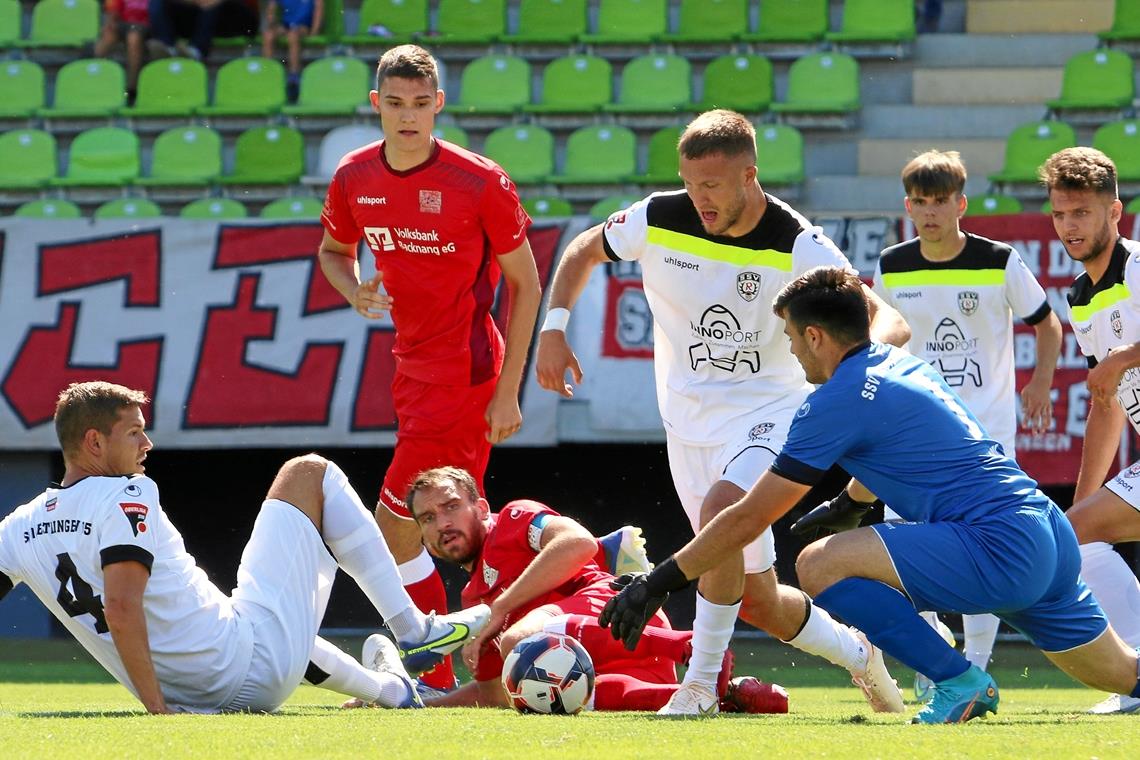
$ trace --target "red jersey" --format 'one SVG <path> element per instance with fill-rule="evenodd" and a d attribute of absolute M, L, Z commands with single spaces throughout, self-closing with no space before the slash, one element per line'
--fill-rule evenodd
<path fill-rule="evenodd" d="M 394 351 L 398 371 L 425 383 L 474 386 L 497 377 L 502 365 L 505 344 L 489 313 L 501 272 L 495 257 L 522 246 L 531 221 L 520 202 L 513 183 L 497 163 L 445 141 L 436 140 L 430 159 L 408 171 L 394 171 L 385 160 L 382 140 L 350 152 L 341 161 L 330 184 L 321 220 L 331 237 L 344 244 L 355 244 L 363 237 L 375 257 L 385 291 L 395 300 L 391 315 L 396 328 Z"/>

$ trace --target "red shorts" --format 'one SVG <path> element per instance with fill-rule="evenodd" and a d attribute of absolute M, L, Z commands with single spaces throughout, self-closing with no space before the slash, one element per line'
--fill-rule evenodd
<path fill-rule="evenodd" d="M 105 0 L 105 10 L 109 15 L 119 18 L 124 24 L 131 25 L 145 26 L 149 24 L 148 0 Z"/>
<path fill-rule="evenodd" d="M 485 414 L 497 384 L 497 378 L 473 387 L 439 385 L 422 382 L 397 373 L 392 384 L 393 401 L 397 419 L 397 441 L 392 462 L 387 470 L 379 498 L 380 502 L 397 514 L 410 516 L 404 502 L 409 486 L 418 474 L 430 468 L 448 465 L 462 467 L 474 477 L 481 493 L 483 480 L 491 451 Z"/>

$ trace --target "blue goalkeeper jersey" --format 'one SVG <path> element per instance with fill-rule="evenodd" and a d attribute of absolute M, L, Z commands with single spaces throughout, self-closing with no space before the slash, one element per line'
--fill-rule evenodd
<path fill-rule="evenodd" d="M 786 444 L 770 469 L 780 476 L 804 484 L 816 484 L 829 467 L 837 463 L 905 518 L 914 522 L 973 521 L 1004 510 L 1048 509 L 1052 502 L 1038 490 L 1037 485 L 986 433 L 982 426 L 928 363 L 898 348 L 872 343 L 855 348 L 844 357 L 830 380 L 816 389 L 797 412 Z"/>

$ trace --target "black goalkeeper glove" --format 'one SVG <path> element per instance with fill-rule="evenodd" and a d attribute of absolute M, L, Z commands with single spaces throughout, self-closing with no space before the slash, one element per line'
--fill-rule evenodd
<path fill-rule="evenodd" d="M 599 617 L 599 624 L 603 627 L 610 627 L 614 639 L 622 641 L 627 650 L 634 650 L 647 623 L 663 605 L 671 592 L 685 588 L 690 582 L 671 557 L 648 574 L 636 573 L 625 574 L 612 580 L 610 586 L 620 592 L 608 601 Z"/>
<path fill-rule="evenodd" d="M 866 502 L 859 502 L 852 499 L 845 489 L 838 496 L 816 507 L 803 516 L 790 527 L 790 533 L 814 539 L 859 527 L 864 516 L 876 505 L 881 505 L 882 501 Z"/>

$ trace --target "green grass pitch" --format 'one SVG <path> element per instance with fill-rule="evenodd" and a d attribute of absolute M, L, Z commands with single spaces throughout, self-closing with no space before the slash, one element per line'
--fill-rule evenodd
<path fill-rule="evenodd" d="M 303 685 L 276 715 L 149 716 L 70 639 L 33 642 L 0 639 L 0 758 L 62 758 L 92 760 L 103 758 L 332 758 L 513 758 L 686 758 L 921 758 L 1140 758 L 1140 716 L 1088 716 L 1083 711 L 1104 696 L 1074 683 L 1027 646 L 999 642 L 992 667 L 1003 696 L 998 715 L 961 726 L 910 726 L 904 717 L 873 715 L 841 670 L 772 641 L 736 640 L 737 674 L 752 674 L 784 685 L 790 692 L 791 714 L 758 716 L 725 715 L 709 720 L 664 720 L 642 713 L 593 713 L 575 717 L 521 716 L 505 710 L 449 709 L 417 711 L 339 710 L 340 696 Z M 890 668 L 908 694 L 913 675 L 898 663 Z M 358 654 L 360 641 L 337 640 L 347 651 Z"/>

